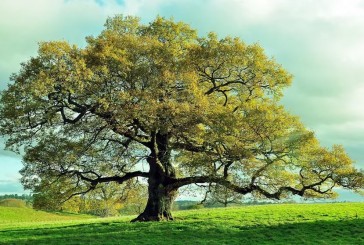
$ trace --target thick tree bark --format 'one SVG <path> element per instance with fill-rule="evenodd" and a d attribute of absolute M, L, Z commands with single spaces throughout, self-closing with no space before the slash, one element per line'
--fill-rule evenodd
<path fill-rule="evenodd" d="M 150 221 L 173 220 L 171 212 L 172 206 L 177 194 L 177 188 L 173 188 L 169 183 L 169 178 L 175 178 L 175 170 L 170 161 L 170 151 L 168 148 L 168 135 L 157 133 L 153 136 L 151 152 L 147 160 L 150 168 L 148 179 L 148 201 L 144 211 L 136 218 L 131 222 L 140 221 Z"/>
<path fill-rule="evenodd" d="M 148 201 L 144 211 L 136 218 L 132 220 L 132 222 L 141 221 L 152 221 L 173 220 L 171 212 L 172 206 L 177 194 L 177 190 L 171 190 L 167 187 L 163 186 L 163 184 L 155 182 L 155 184 L 149 184 L 148 190 L 149 194 Z"/>

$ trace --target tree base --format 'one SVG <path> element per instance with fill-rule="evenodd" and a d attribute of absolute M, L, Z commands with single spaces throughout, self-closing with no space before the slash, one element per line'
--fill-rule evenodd
<path fill-rule="evenodd" d="M 133 222 L 139 222 L 162 221 L 173 221 L 173 218 L 170 212 L 164 212 L 163 214 L 159 214 L 155 215 L 151 214 L 147 214 L 143 213 L 141 214 L 136 218 L 130 221 Z"/>

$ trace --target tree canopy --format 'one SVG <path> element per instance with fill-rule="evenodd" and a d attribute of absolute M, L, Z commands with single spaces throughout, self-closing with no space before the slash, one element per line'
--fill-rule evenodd
<path fill-rule="evenodd" d="M 213 32 L 202 38 L 187 24 L 160 17 L 148 24 L 142 24 L 137 17 L 116 16 L 106 20 L 105 28 L 98 37 L 86 37 L 87 45 L 81 48 L 64 41 L 41 42 L 39 48 L 38 55 L 23 63 L 20 71 L 12 76 L 8 88 L 2 92 L 0 108 L 1 134 L 7 137 L 7 148 L 24 154 L 24 167 L 21 171 L 23 185 L 27 188 L 34 189 L 46 181 L 51 184 L 67 183 L 68 189 L 61 192 L 66 196 L 82 194 L 92 191 L 100 184 L 110 182 L 122 184 L 134 178 L 145 179 L 148 184 L 148 200 L 145 210 L 135 220 L 142 221 L 172 219 L 170 207 L 180 187 L 196 183 L 214 183 L 244 195 L 250 193 L 255 196 L 278 199 L 292 195 L 311 197 L 330 197 L 334 195 L 334 187 L 339 186 L 356 190 L 363 188 L 363 174 L 355 168 L 352 161 L 341 146 L 336 145 L 329 149 L 320 146 L 313 133 L 305 128 L 296 116 L 290 115 L 279 102 L 284 88 L 290 85 L 292 78 L 274 59 L 268 58 L 258 44 L 247 45 L 238 38 L 227 37 L 220 39 Z"/>

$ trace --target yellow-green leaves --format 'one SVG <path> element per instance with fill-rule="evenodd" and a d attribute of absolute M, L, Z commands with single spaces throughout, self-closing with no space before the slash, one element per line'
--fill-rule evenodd
<path fill-rule="evenodd" d="M 130 16 L 123 17 L 123 15 L 118 15 L 112 18 L 110 17 L 107 19 L 105 24 L 106 30 L 110 30 L 119 34 L 120 35 L 126 34 L 128 33 L 135 34 L 139 31 L 140 25 L 140 18 L 136 17 Z"/>
<path fill-rule="evenodd" d="M 115 175 L 134 170 L 137 162 L 149 155 L 149 160 L 156 159 L 162 177 L 179 186 L 173 175 L 199 177 L 242 192 L 254 192 L 267 197 L 279 198 L 290 193 L 309 196 L 317 195 L 322 196 L 333 195 L 332 189 L 337 185 L 358 189 L 363 183 L 362 174 L 355 170 L 350 159 L 341 146 L 335 146 L 330 150 L 321 147 L 314 135 L 304 127 L 297 117 L 290 115 L 278 102 L 284 88 L 290 85 L 292 77 L 273 59 L 266 56 L 262 47 L 257 44 L 247 45 L 238 38 L 227 37 L 220 39 L 213 32 L 201 38 L 187 24 L 160 17 L 146 25 L 140 23 L 139 18 L 118 16 L 107 20 L 104 31 L 97 37 L 87 37 L 87 47 L 80 48 L 63 41 L 46 42 L 40 43 L 38 55 L 22 65 L 22 69 L 12 77 L 13 84 L 2 93 L 0 109 L 1 133 L 10 137 L 6 145 L 21 149 L 26 146 L 27 169 L 23 173 L 29 177 L 43 174 L 43 168 L 50 172 L 66 172 L 74 178 L 84 176 L 83 181 L 101 177 L 106 170 Z M 80 168 L 85 174 L 76 173 Z"/>
<path fill-rule="evenodd" d="M 208 37 L 199 39 L 199 45 L 196 45 L 191 51 L 191 63 L 195 65 L 200 76 L 200 81 L 205 88 L 207 93 L 215 99 L 222 98 L 228 105 L 230 97 L 238 97 L 243 104 L 250 100 L 260 99 L 266 96 L 273 97 L 277 99 L 281 96 L 281 90 L 290 84 L 291 80 L 291 76 L 278 64 L 273 60 L 267 57 L 260 46 L 256 44 L 252 45 L 246 45 L 240 39 L 227 37 L 219 41 L 214 33 L 210 33 Z"/>

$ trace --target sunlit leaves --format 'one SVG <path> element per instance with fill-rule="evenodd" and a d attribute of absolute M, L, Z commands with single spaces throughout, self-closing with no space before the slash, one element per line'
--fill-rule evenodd
<path fill-rule="evenodd" d="M 198 37 L 196 31 L 184 23 L 158 17 L 149 24 L 142 24 L 137 17 L 116 16 L 107 20 L 104 31 L 98 36 L 86 38 L 87 44 L 84 48 L 71 45 L 65 41 L 40 42 L 38 55 L 22 65 L 21 70 L 11 78 L 13 83 L 2 93 L 0 109 L 1 133 L 9 137 L 6 146 L 25 150 L 24 181 L 33 184 L 34 176 L 45 178 L 53 173 L 66 174 L 73 179 L 73 185 L 83 186 L 79 182 L 92 180 L 101 176 L 121 176 L 141 168 L 146 157 L 154 152 L 153 158 L 161 162 L 161 171 L 173 182 L 167 171 L 173 165 L 177 167 L 178 177 L 203 176 L 225 184 L 230 187 L 234 184 L 263 196 L 278 198 L 292 193 L 311 196 L 315 193 L 322 196 L 332 195 L 332 189 L 337 185 L 359 189 L 362 184 L 362 174 L 355 169 L 342 147 L 336 145 L 330 150 L 321 147 L 311 131 L 307 130 L 297 117 L 291 115 L 278 103 L 284 88 L 290 85 L 292 78 L 274 59 L 266 56 L 262 47 L 257 44 L 248 45 L 239 39 L 230 37 L 220 38 L 212 32 L 205 37 Z M 160 135 L 165 141 L 156 142 L 155 135 Z M 82 171 L 83 180 L 77 179 Z"/>

